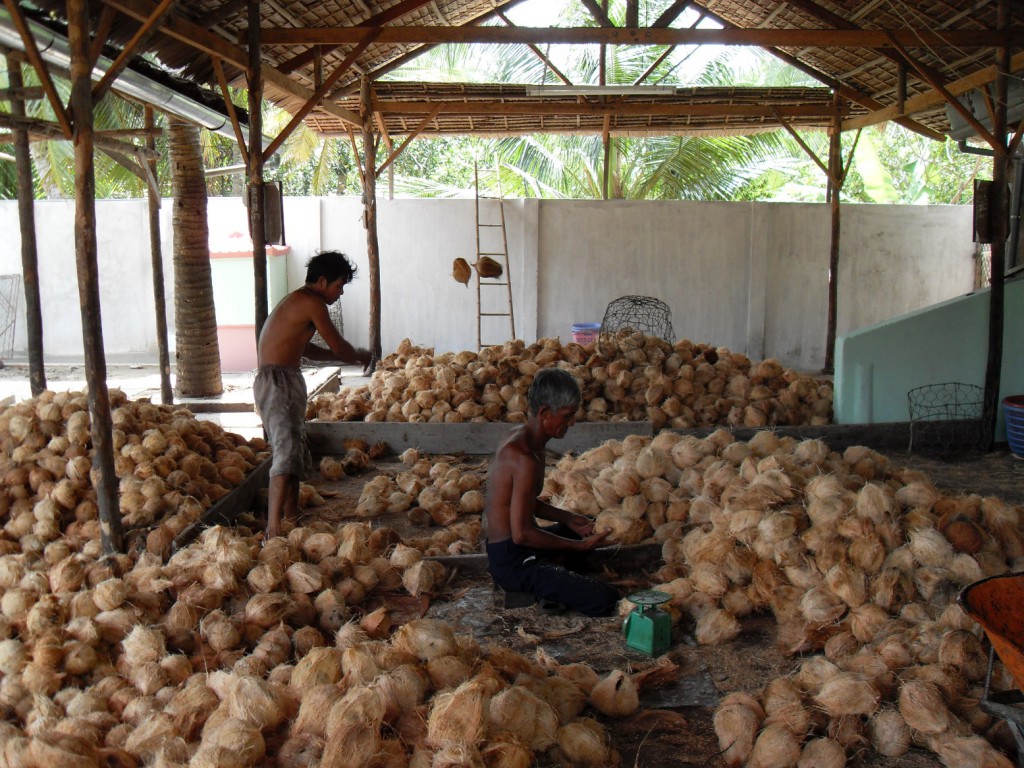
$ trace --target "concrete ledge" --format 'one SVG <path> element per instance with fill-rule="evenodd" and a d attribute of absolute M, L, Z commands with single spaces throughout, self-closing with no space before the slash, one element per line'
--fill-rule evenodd
<path fill-rule="evenodd" d="M 446 454 L 459 453 L 485 455 L 491 455 L 502 438 L 515 424 L 500 422 L 444 424 L 389 422 L 330 422 L 313 420 L 306 423 L 306 431 L 311 451 L 315 454 L 327 455 L 343 453 L 342 442 L 347 439 L 360 439 L 372 444 L 384 441 L 395 455 L 411 447 L 432 454 Z M 558 453 L 585 451 L 610 439 L 620 440 L 633 433 L 649 437 L 653 434 L 650 422 L 586 422 L 576 424 L 563 439 L 550 441 L 547 448 Z"/>

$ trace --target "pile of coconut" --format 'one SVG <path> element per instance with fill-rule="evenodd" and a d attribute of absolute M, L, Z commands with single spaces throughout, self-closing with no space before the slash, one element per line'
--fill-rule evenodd
<path fill-rule="evenodd" d="M 589 421 L 621 420 L 650 421 L 657 430 L 667 426 L 680 429 L 721 425 L 752 427 L 830 423 L 832 408 L 832 383 L 797 373 L 771 358 L 755 364 L 744 355 L 683 339 L 672 345 L 655 337 L 623 332 L 583 346 L 549 337 L 529 346 L 518 340 L 480 350 L 435 355 L 432 349 L 415 347 L 406 338 L 395 353 L 385 358 L 367 385 L 313 398 L 306 417 L 330 421 L 347 420 L 446 423 L 497 421 L 525 422 L 528 410 L 526 395 L 536 371 L 554 365 L 568 371 L 580 382 L 583 398 L 578 419 Z"/>
<path fill-rule="evenodd" d="M 665 563 L 652 586 L 673 595 L 666 607 L 677 620 L 685 615 L 695 622 L 695 638 L 702 644 L 726 643 L 742 632 L 742 618 L 753 613 L 771 611 L 778 622 L 778 644 L 787 653 L 804 655 L 797 671 L 757 692 L 736 693 L 722 701 L 714 721 L 728 765 L 765 766 L 788 765 L 838 766 L 867 748 L 897 758 L 913 745 L 934 751 L 946 765 L 1011 766 L 1010 761 L 991 744 L 1012 752 L 1015 746 L 1006 723 L 979 710 L 988 660 L 982 630 L 954 601 L 961 588 L 985 577 L 1024 569 L 1022 510 L 992 497 L 942 495 L 922 473 L 893 467 L 885 457 L 861 446 L 834 453 L 820 440 L 797 440 L 764 430 L 746 443 L 720 429 L 705 439 L 665 432 L 654 438 L 629 437 L 562 460 L 545 485 L 554 503 L 597 517 L 597 526 L 619 542 L 660 541 Z M 992 686 L 998 691 L 1016 687 L 1003 665 L 997 664 Z"/>
<path fill-rule="evenodd" d="M 119 499 L 122 522 L 131 539 L 150 530 L 146 543 L 152 552 L 167 553 L 174 537 L 238 484 L 269 454 L 263 439 L 246 440 L 212 422 L 197 420 L 190 411 L 171 405 L 156 405 L 144 400 L 130 402 L 121 390 L 111 389 L 110 394 L 115 472 L 119 480 Z M 97 497 L 90 476 L 93 453 L 87 395 L 82 392 L 46 392 L 0 411 L 0 475 L 3 479 L 0 514 L 7 537 L 21 541 L 24 550 L 39 550 L 63 533 L 70 548 L 94 555 L 100 551 Z"/>
<path fill-rule="evenodd" d="M 70 551 L 66 542 L 52 541 L 42 552 L 18 551 L 17 542 L 6 537 L 0 571 L 0 764 L 14 766 L 208 766 L 246 768 L 271 761 L 280 767 L 317 765 L 374 766 L 532 766 L 540 755 L 569 766 L 614 766 L 619 762 L 603 726 L 586 711 L 622 718 L 638 709 L 637 684 L 620 670 L 604 678 L 581 664 L 539 663 L 502 648 L 484 648 L 439 620 L 414 620 L 393 631 L 387 609 L 363 609 L 369 594 L 403 585 L 414 594 L 443 580 L 443 568 L 396 546 L 394 531 L 351 522 L 340 529 L 297 528 L 263 546 L 226 528 L 211 528 L 165 563 L 150 553 L 98 559 Z"/>
<path fill-rule="evenodd" d="M 364 484 L 355 508 L 342 512 L 342 517 L 370 519 L 386 516 L 401 515 L 417 529 L 424 529 L 423 535 L 404 537 L 402 545 L 413 548 L 428 556 L 465 554 L 478 551 L 481 532 L 481 514 L 484 508 L 483 480 L 480 474 L 443 458 L 424 455 L 417 448 L 409 448 L 400 455 L 400 460 L 408 469 L 394 473 L 380 473 Z M 320 463 L 320 475 L 329 481 L 340 479 L 338 459 L 324 457 Z"/>

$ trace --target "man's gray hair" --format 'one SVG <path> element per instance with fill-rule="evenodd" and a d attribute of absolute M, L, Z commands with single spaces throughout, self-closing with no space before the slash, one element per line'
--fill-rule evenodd
<path fill-rule="evenodd" d="M 528 392 L 529 409 L 533 413 L 537 413 L 541 407 L 546 406 L 555 411 L 568 407 L 577 407 L 582 399 L 579 385 L 576 379 L 565 370 L 558 368 L 546 368 L 537 372 Z"/>

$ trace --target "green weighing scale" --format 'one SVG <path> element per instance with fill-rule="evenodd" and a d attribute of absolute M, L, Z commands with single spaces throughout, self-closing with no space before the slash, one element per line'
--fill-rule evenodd
<path fill-rule="evenodd" d="M 670 600 L 672 596 L 665 592 L 654 590 L 643 590 L 625 598 L 637 606 L 624 620 L 623 629 L 627 646 L 651 656 L 659 656 L 671 647 L 671 617 L 667 612 L 660 610 L 657 606 Z"/>

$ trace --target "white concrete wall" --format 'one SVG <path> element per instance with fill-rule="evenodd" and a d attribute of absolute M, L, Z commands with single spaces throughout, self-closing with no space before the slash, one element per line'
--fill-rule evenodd
<path fill-rule="evenodd" d="M 511 200 L 505 206 L 517 336 L 530 341 L 550 335 L 569 340 L 574 322 L 599 322 L 610 300 L 629 294 L 656 296 L 670 305 L 675 336 L 728 347 L 755 357 L 773 356 L 802 369 L 820 368 L 824 361 L 830 217 L 826 206 L 807 204 Z M 842 334 L 970 291 L 973 272 L 970 207 L 843 206 L 838 332 Z M 474 202 L 470 200 L 379 200 L 378 208 L 382 301 L 382 342 L 386 353 L 406 337 L 442 352 L 476 347 L 476 291 L 450 278 L 453 258 L 476 259 Z M 101 293 L 106 353 L 155 361 L 156 349 L 146 206 L 145 201 L 99 201 L 97 205 Z M 338 248 L 353 257 L 360 271 L 342 298 L 346 336 L 358 346 L 368 343 L 368 264 L 359 198 L 289 198 L 285 203 L 289 290 L 303 284 L 305 261 L 319 249 Z M 41 200 L 36 204 L 47 359 L 82 356 L 81 326 L 73 245 L 73 203 Z M 0 201 L 0 227 L 6 246 L 0 253 L 0 273 L 21 272 L 16 201 Z M 209 207 L 211 238 L 246 229 L 245 209 L 237 198 L 211 198 Z M 170 204 L 161 211 L 169 327 L 173 329 Z M 19 307 L 14 359 L 25 358 L 27 346 L 23 297 Z M 507 317 L 484 326 L 484 343 L 508 339 Z M 491 307 L 503 312 L 504 289 L 490 287 Z"/>

